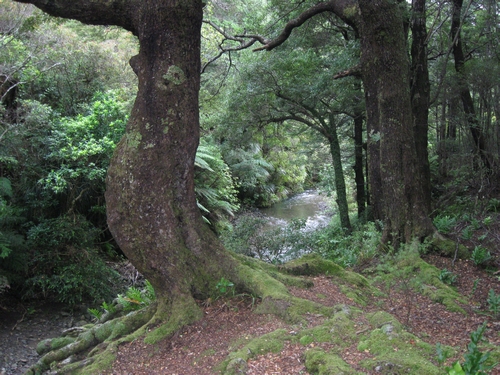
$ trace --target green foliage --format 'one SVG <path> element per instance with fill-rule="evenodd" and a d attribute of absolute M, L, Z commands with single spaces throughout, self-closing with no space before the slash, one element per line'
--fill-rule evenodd
<path fill-rule="evenodd" d="M 487 300 L 489 309 L 493 314 L 494 318 L 499 318 L 500 316 L 500 294 L 497 295 L 493 289 L 490 289 L 489 291 Z"/>
<path fill-rule="evenodd" d="M 217 221 L 226 215 L 233 216 L 235 212 L 239 209 L 239 204 L 237 198 L 237 189 L 230 172 L 229 168 L 222 158 L 221 152 L 215 145 L 211 144 L 206 140 L 202 139 L 196 154 L 195 165 L 195 191 L 197 195 L 198 203 L 208 222 Z"/>
<path fill-rule="evenodd" d="M 449 375 L 485 375 L 496 366 L 496 364 L 490 365 L 486 364 L 490 355 L 489 353 L 483 353 L 479 348 L 479 344 L 483 339 L 483 335 L 486 329 L 486 322 L 477 329 L 478 330 L 472 332 L 470 336 L 470 341 L 467 347 L 467 352 L 464 356 L 464 361 L 461 365 L 458 361 L 451 368 L 447 367 L 446 370 Z"/>
<path fill-rule="evenodd" d="M 465 353 L 463 364 L 457 361 L 450 367 L 445 368 L 447 375 L 485 375 L 497 365 L 495 364 L 486 364 L 490 356 L 490 353 L 483 353 L 479 348 L 480 341 L 484 341 L 483 336 L 486 329 L 486 321 L 477 330 L 472 332 L 470 336 L 470 341 L 467 347 L 467 353 Z M 441 344 L 437 344 L 436 349 L 437 358 L 439 365 L 442 365 L 451 354 L 445 351 Z"/>
<path fill-rule="evenodd" d="M 116 89 L 127 89 L 127 96 L 136 92 L 134 85 L 136 79 L 130 67 L 125 63 L 126 59 L 123 53 L 134 53 L 133 42 L 120 45 L 121 49 L 117 48 L 118 43 L 122 43 L 123 37 L 119 36 L 114 41 L 87 40 L 83 42 L 79 34 L 86 34 L 85 30 L 89 28 L 81 25 L 77 28 L 73 27 L 73 21 L 65 21 L 55 25 L 51 23 L 44 23 L 37 31 L 43 35 L 44 46 L 37 54 L 39 60 L 46 64 L 34 67 L 28 93 L 31 97 L 49 105 L 63 116 L 76 116 L 87 103 L 91 101 L 95 93 Z M 99 34 L 106 35 L 102 27 Z M 43 69 L 49 65 L 51 69 Z"/>
<path fill-rule="evenodd" d="M 360 265 L 376 256 L 378 246 L 381 238 L 381 234 L 376 228 L 375 223 L 369 222 L 355 228 L 351 234 L 347 236 L 339 224 L 329 226 L 316 232 L 315 237 L 315 250 L 327 259 L 331 260 L 343 267 L 352 267 L 356 265 Z"/>
<path fill-rule="evenodd" d="M 216 285 L 216 289 L 219 296 L 224 296 L 231 292 L 232 292 L 233 296 L 235 292 L 234 287 L 234 283 L 222 277 Z"/>
<path fill-rule="evenodd" d="M 496 213 L 500 211 L 500 199 L 492 198 L 488 201 L 487 210 L 490 211 L 494 212 Z"/>
<path fill-rule="evenodd" d="M 473 232 L 473 228 L 470 226 L 468 226 L 462 230 L 462 234 L 461 237 L 465 240 L 470 240 L 472 238 Z"/>
<path fill-rule="evenodd" d="M 111 156 L 116 145 L 123 134 L 128 116 L 123 103 L 119 101 L 117 93 L 95 93 L 88 115 L 79 115 L 74 118 L 64 118 L 59 122 L 55 124 L 51 134 L 48 139 L 48 150 L 47 161 L 55 167 L 43 178 L 38 181 L 40 185 L 56 194 L 68 193 L 72 196 L 76 196 L 89 189 L 102 192 L 104 188 L 104 181 Z"/>
<path fill-rule="evenodd" d="M 464 354 L 464 363 L 455 362 L 452 367 L 446 367 L 446 371 L 448 375 L 487 375 L 496 365 L 496 363 L 492 364 L 486 364 L 490 356 L 490 353 L 483 353 L 479 348 L 480 341 L 484 341 L 483 336 L 486 329 L 486 321 L 477 330 L 472 332 L 470 336 L 470 341 L 467 347 L 467 353 Z M 443 364 L 448 356 L 448 353 L 440 352 L 441 345 L 438 343 L 437 351 L 439 364 Z"/>
<path fill-rule="evenodd" d="M 456 223 L 456 218 L 448 215 L 442 215 L 444 216 L 438 215 L 440 216 L 435 217 L 433 221 L 434 224 L 439 232 L 445 234 L 449 233 L 452 230 Z"/>
<path fill-rule="evenodd" d="M 445 268 L 439 273 L 439 280 L 445 284 L 450 285 L 454 284 L 456 281 L 457 277 L 454 273 L 450 271 Z"/>
<path fill-rule="evenodd" d="M 491 259 L 491 253 L 485 248 L 481 246 L 475 246 L 475 247 L 471 254 L 471 259 L 477 267 L 478 266 L 483 265 Z"/>
<path fill-rule="evenodd" d="M 122 305 L 125 311 L 129 311 L 138 310 L 144 307 L 149 305 L 156 300 L 156 295 L 154 290 L 150 282 L 146 280 L 145 288 L 141 289 L 134 287 L 129 287 L 124 295 L 118 294 L 117 298 L 118 302 Z"/>
<path fill-rule="evenodd" d="M 0 177 L 0 287 L 1 291 L 5 291 L 7 287 L 10 287 L 10 281 L 18 281 L 23 278 L 21 275 L 26 268 L 25 239 L 18 229 L 24 221 L 24 217 L 22 215 L 22 211 L 11 203 L 11 198 L 13 198 L 13 192 L 10 180 L 4 177 Z"/>
<path fill-rule="evenodd" d="M 247 151 L 240 149 L 232 150 L 226 155 L 226 159 L 233 175 L 238 182 L 238 188 L 241 196 L 246 203 L 250 203 L 259 206 L 267 206 L 278 201 L 277 197 L 274 197 L 276 191 L 276 187 L 271 181 L 271 174 L 274 169 L 273 165 L 264 159 L 261 153 L 260 146 L 255 144 Z"/>
<path fill-rule="evenodd" d="M 441 367 L 449 357 L 450 356 L 450 352 L 444 347 L 443 347 L 441 343 L 437 343 L 436 346 L 436 358 L 438 362 L 438 363 Z"/>
<path fill-rule="evenodd" d="M 99 321 L 103 314 L 103 312 L 101 310 L 93 308 L 89 308 L 88 311 L 95 319 L 97 321 Z"/>
<path fill-rule="evenodd" d="M 25 298 L 52 298 L 58 301 L 70 304 L 74 304 L 86 301 L 96 301 L 109 298 L 115 293 L 115 289 L 119 282 L 119 276 L 117 272 L 108 267 L 95 247 L 95 243 L 99 230 L 79 215 L 45 220 L 30 229 L 28 233 L 29 246 L 32 250 L 29 266 L 29 275 L 26 283 Z"/>

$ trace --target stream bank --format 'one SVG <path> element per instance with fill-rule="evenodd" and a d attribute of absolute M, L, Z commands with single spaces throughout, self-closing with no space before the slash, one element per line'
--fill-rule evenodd
<path fill-rule="evenodd" d="M 34 304 L 24 304 L 10 296 L 3 296 L 0 300 L 0 375 L 22 375 L 40 358 L 35 349 L 37 344 L 44 339 L 60 336 L 62 332 L 66 329 L 88 323 L 88 318 L 85 307 L 71 311 L 66 305 L 56 303 Z"/>

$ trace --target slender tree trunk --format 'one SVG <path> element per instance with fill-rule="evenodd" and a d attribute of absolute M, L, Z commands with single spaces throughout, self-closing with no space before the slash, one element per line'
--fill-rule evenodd
<path fill-rule="evenodd" d="M 339 208 L 339 212 L 340 222 L 342 227 L 346 233 L 350 233 L 352 229 L 349 217 L 348 202 L 347 203 L 346 187 L 343 169 L 342 166 L 340 146 L 338 136 L 334 115 L 330 115 L 329 122 L 329 141 L 333 164 L 335 177 L 335 185 L 337 197 L 337 204 Z"/>
<path fill-rule="evenodd" d="M 366 194 L 365 187 L 363 153 L 363 116 L 360 112 L 354 115 L 354 132 L 355 154 L 355 159 L 354 170 L 355 174 L 356 194 L 356 199 L 358 215 L 358 219 L 362 217 L 365 211 L 366 205 Z"/>
<path fill-rule="evenodd" d="M 476 113 L 473 100 L 471 96 L 464 70 L 465 58 L 462 45 L 461 34 L 461 16 L 463 0 L 453 0 L 452 22 L 451 29 L 451 33 L 450 37 L 453 42 L 453 52 L 455 64 L 455 69 L 458 74 L 457 78 L 458 80 L 459 90 L 467 123 L 471 133 L 475 147 L 484 167 L 491 171 L 492 166 L 488 156 L 485 144 L 485 138 L 478 119 Z"/>
<path fill-rule="evenodd" d="M 202 13 L 202 0 L 164 1 L 150 1 L 148 11 L 140 23 L 138 32 L 140 51 L 130 62 L 139 79 L 139 90 L 125 136 L 117 147 L 108 171 L 106 198 L 109 227 L 119 246 L 136 267 L 154 286 L 160 301 L 168 310 L 174 303 L 193 304 L 192 296 L 207 296 L 214 287 L 213 279 L 221 277 L 224 262 L 230 262 L 218 241 L 202 220 L 196 201 L 194 186 L 194 161 L 199 139 L 198 93 L 200 84 L 200 49 Z"/>
<path fill-rule="evenodd" d="M 354 103 L 354 114 L 353 118 L 354 124 L 354 145 L 355 161 L 354 166 L 356 190 L 356 199 L 358 215 L 358 219 L 362 217 L 365 211 L 367 202 L 366 197 L 364 170 L 363 143 L 363 125 L 364 121 L 362 108 L 358 105 Z M 355 82 L 355 89 L 361 98 L 362 95 L 361 81 Z"/>
<path fill-rule="evenodd" d="M 415 237 L 421 239 L 434 233 L 424 195 L 423 182 L 418 166 L 409 81 L 409 65 L 405 33 L 403 26 L 403 4 L 387 0 L 359 0 L 362 21 L 361 40 L 363 75 L 369 127 L 369 163 L 380 160 L 379 169 L 381 181 L 381 191 L 373 192 L 374 198 L 381 199 L 374 194 L 383 192 L 384 241 L 391 243 L 397 248 L 401 242 L 409 242 Z M 375 143 L 379 144 L 379 154 L 374 156 Z M 371 165 L 370 170 L 376 170 L 376 166 Z M 378 124 L 378 130 L 372 127 Z"/>
<path fill-rule="evenodd" d="M 411 90 L 412 110 L 414 121 L 414 129 L 418 166 L 420 170 L 425 205 L 427 210 L 431 212 L 431 192 L 430 167 L 428 153 L 428 122 L 430 95 L 430 89 L 429 74 L 427 60 L 427 40 L 425 0 L 414 0 L 411 25 L 412 36 L 411 55 Z"/>

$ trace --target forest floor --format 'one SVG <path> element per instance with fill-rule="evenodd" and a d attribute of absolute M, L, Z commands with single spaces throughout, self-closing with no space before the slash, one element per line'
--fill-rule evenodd
<path fill-rule="evenodd" d="M 458 303 L 466 313 L 454 312 L 410 286 L 412 275 L 386 280 L 374 277 L 374 264 L 355 270 L 366 277 L 379 292 L 368 294 L 364 304 L 359 304 L 334 276 L 309 277 L 315 286 L 307 289 L 289 287 L 291 294 L 327 306 L 334 306 L 363 312 L 353 315 L 351 336 L 360 337 L 357 341 L 349 337 L 350 344 L 335 348 L 341 359 L 355 371 L 364 374 L 403 374 L 412 373 L 393 369 L 375 368 L 368 370 L 360 364 L 376 357 L 370 350 L 359 350 L 359 340 L 369 338 L 369 331 L 378 328 L 367 317 L 370 313 L 384 311 L 396 319 L 405 331 L 414 335 L 408 343 L 417 347 L 420 341 L 434 346 L 439 343 L 453 347 L 452 355 L 445 364 L 463 359 L 472 332 L 487 321 L 486 340 L 500 348 L 500 316 L 493 317 L 489 310 L 488 294 L 491 289 L 500 297 L 500 214 L 496 214 L 486 231 L 477 230 L 468 247 L 472 250 L 479 236 L 492 254 L 488 269 L 476 266 L 472 260 L 455 260 L 435 255 L 424 255 L 423 259 L 440 270 L 447 269 L 457 276 L 452 288 L 466 298 Z M 235 297 L 227 299 L 220 298 L 214 302 L 200 301 L 200 307 L 204 312 L 204 317 L 196 323 L 186 327 L 171 337 L 150 346 L 139 340 L 120 346 L 113 367 L 103 374 L 138 375 L 205 375 L 218 374 L 221 362 L 231 353 L 240 349 L 253 340 L 265 334 L 282 330 L 287 337 L 275 351 L 263 351 L 262 355 L 253 355 L 247 362 L 247 375 L 306 374 L 306 353 L 316 350 L 330 351 L 335 344 L 331 341 L 304 336 L 304 330 L 318 328 L 329 318 L 316 314 L 306 314 L 301 324 L 290 324 L 272 315 L 254 313 L 254 308 L 260 302 L 244 297 Z M 0 299 L 0 375 L 19 375 L 27 371 L 39 358 L 35 351 L 36 344 L 43 339 L 60 336 L 61 332 L 70 327 L 83 325 L 88 318 L 86 307 L 70 310 L 61 305 L 41 305 L 22 303 L 3 294 Z M 500 364 L 490 374 L 500 375 Z M 437 358 L 431 358 L 432 363 L 437 364 Z M 454 233 L 459 233 L 463 228 L 458 228 Z"/>
<path fill-rule="evenodd" d="M 280 329 L 292 332 L 298 328 L 270 315 L 253 314 L 251 300 L 235 300 L 218 301 L 204 309 L 206 315 L 202 320 L 186 328 L 174 336 L 156 345 L 146 345 L 140 340 L 121 346 L 112 369 L 105 374 L 144 374 L 199 375 L 217 374 L 217 365 L 226 358 L 229 353 L 242 345 L 251 338 Z M 448 311 L 444 305 L 437 303 L 418 293 L 394 285 L 385 298 L 378 297 L 362 308 L 364 312 L 385 311 L 393 315 L 405 326 L 406 330 L 432 345 L 439 343 L 455 347 L 463 353 L 466 349 L 470 333 L 478 328 L 483 322 L 488 321 L 488 329 L 485 336 L 492 345 L 500 345 L 500 321 L 491 319 L 483 313 L 487 310 L 486 299 L 490 288 L 500 294 L 500 282 L 498 278 L 478 268 L 470 261 L 457 261 L 453 270 L 459 277 L 455 286 L 462 295 L 469 296 L 470 306 L 464 306 L 468 315 Z M 248 375 L 281 374 L 308 374 L 304 362 L 304 352 L 312 347 L 319 346 L 328 349 L 329 343 L 311 343 L 307 345 L 288 342 L 280 352 L 257 356 L 248 361 Z M 327 276 L 313 277 L 314 286 L 308 289 L 290 288 L 293 295 L 321 303 L 328 306 L 343 304 L 352 306 L 356 304 L 342 293 L 339 287 Z M 355 346 L 344 349 L 343 360 L 360 373 L 377 374 L 376 370 L 368 372 L 357 365 L 360 361 L 373 356 L 369 352 L 359 351 Z M 426 260 L 440 268 L 452 269 L 450 259 L 430 255 Z M 309 328 L 319 324 L 323 318 L 316 316 L 309 316 Z M 449 359 L 448 366 L 452 360 L 461 359 L 460 355 Z M 491 374 L 500 374 L 499 366 Z M 475 287 L 474 280 L 480 280 Z M 359 331 L 364 331 L 361 324 Z"/>
<path fill-rule="evenodd" d="M 470 339 L 470 333 L 487 320 L 486 338 L 490 344 L 500 346 L 500 320 L 488 314 L 488 293 L 491 288 L 500 295 L 500 275 L 498 271 L 499 252 L 492 254 L 496 260 L 495 268 L 487 270 L 476 266 L 471 260 L 456 260 L 433 255 L 424 256 L 424 260 L 440 269 L 446 268 L 458 276 L 452 287 L 467 299 L 467 303 L 460 305 L 467 313 L 449 311 L 445 306 L 408 287 L 403 279 L 391 284 L 371 283 L 383 293 L 372 296 L 364 306 L 346 296 L 333 277 L 325 276 L 309 277 L 315 285 L 308 289 L 289 287 L 291 294 L 328 306 L 347 306 L 361 309 L 364 314 L 379 311 L 385 311 L 397 319 L 407 332 L 412 333 L 416 338 L 434 346 L 439 343 L 453 347 L 457 350 L 445 364 L 450 365 L 453 361 L 462 360 Z M 173 336 L 154 345 L 146 345 L 141 339 L 120 346 L 113 367 L 102 374 L 138 375 L 147 374 L 207 375 L 219 373 L 219 365 L 232 352 L 241 348 L 255 338 L 280 329 L 292 336 L 301 329 L 317 327 L 325 321 L 325 317 L 317 314 L 306 315 L 306 327 L 290 324 L 272 315 L 254 313 L 255 302 L 246 297 L 236 297 L 228 299 L 220 299 L 211 303 L 200 301 L 200 306 L 204 311 L 204 319 L 186 327 Z M 58 336 L 62 330 L 76 324 L 83 317 L 81 312 L 71 313 L 55 305 L 26 308 L 11 301 L 0 301 L 0 375 L 22 375 L 38 358 L 34 349 L 41 339 Z M 247 375 L 282 374 L 307 374 L 305 363 L 305 352 L 314 348 L 326 351 L 332 348 L 332 343 L 319 340 L 303 341 L 285 340 L 280 351 L 265 351 L 262 355 L 255 355 L 247 361 Z M 379 367 L 372 370 L 360 367 L 361 361 L 376 357 L 368 350 L 358 350 L 358 344 L 343 348 L 340 356 L 351 368 L 364 374 L 397 374 L 410 372 L 385 371 Z M 370 327 L 364 315 L 357 318 L 355 335 L 363 336 Z M 494 375 L 500 374 L 500 366 L 490 373 Z M 411 340 L 410 345 L 417 345 Z"/>

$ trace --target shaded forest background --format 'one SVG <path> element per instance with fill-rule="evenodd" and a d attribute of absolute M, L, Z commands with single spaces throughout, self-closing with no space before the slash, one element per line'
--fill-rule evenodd
<path fill-rule="evenodd" d="M 259 248 L 271 251 L 270 261 L 280 262 L 282 256 L 276 234 L 256 236 L 262 223 L 257 220 L 234 220 L 237 211 L 270 205 L 311 187 L 332 196 L 332 209 L 338 213 L 345 198 L 352 232 L 335 214 L 331 226 L 309 235 L 299 235 L 300 222 L 284 231 L 279 240 L 289 243 L 288 255 L 304 250 L 315 251 L 345 267 L 359 267 L 378 255 L 377 246 L 382 224 L 371 220 L 365 149 L 367 138 L 376 139 L 380 134 L 365 134 L 363 95 L 359 78 L 348 73 L 359 63 L 359 42 L 352 30 L 329 13 L 308 20 L 284 45 L 268 54 L 257 54 L 242 46 L 240 35 L 251 29 L 265 36 L 277 30 L 301 8 L 291 8 L 289 3 L 257 1 L 212 1 L 205 6 L 200 103 L 202 137 L 195 164 L 197 202 L 206 220 L 231 250 L 259 256 Z M 137 42 L 132 35 L 113 27 L 89 27 L 76 22 L 49 17 L 32 7 L 1 0 L 0 5 L 0 92 L 1 96 L 0 131 L 0 293 L 11 293 L 26 300 L 51 299 L 70 304 L 95 303 L 111 298 L 124 287 L 115 266 L 124 259 L 107 229 L 104 197 L 106 172 L 113 150 L 123 134 L 138 83 L 127 61 L 137 50 Z M 443 234 L 453 232 L 492 265 L 496 263 L 487 250 L 492 234 L 487 231 L 500 209 L 498 169 L 500 150 L 500 53 L 498 11 L 496 0 L 468 1 L 456 15 L 456 2 L 430 1 L 427 10 L 427 39 L 430 91 L 428 147 L 432 186 L 433 222 Z M 251 238 L 256 252 L 247 248 Z"/>

